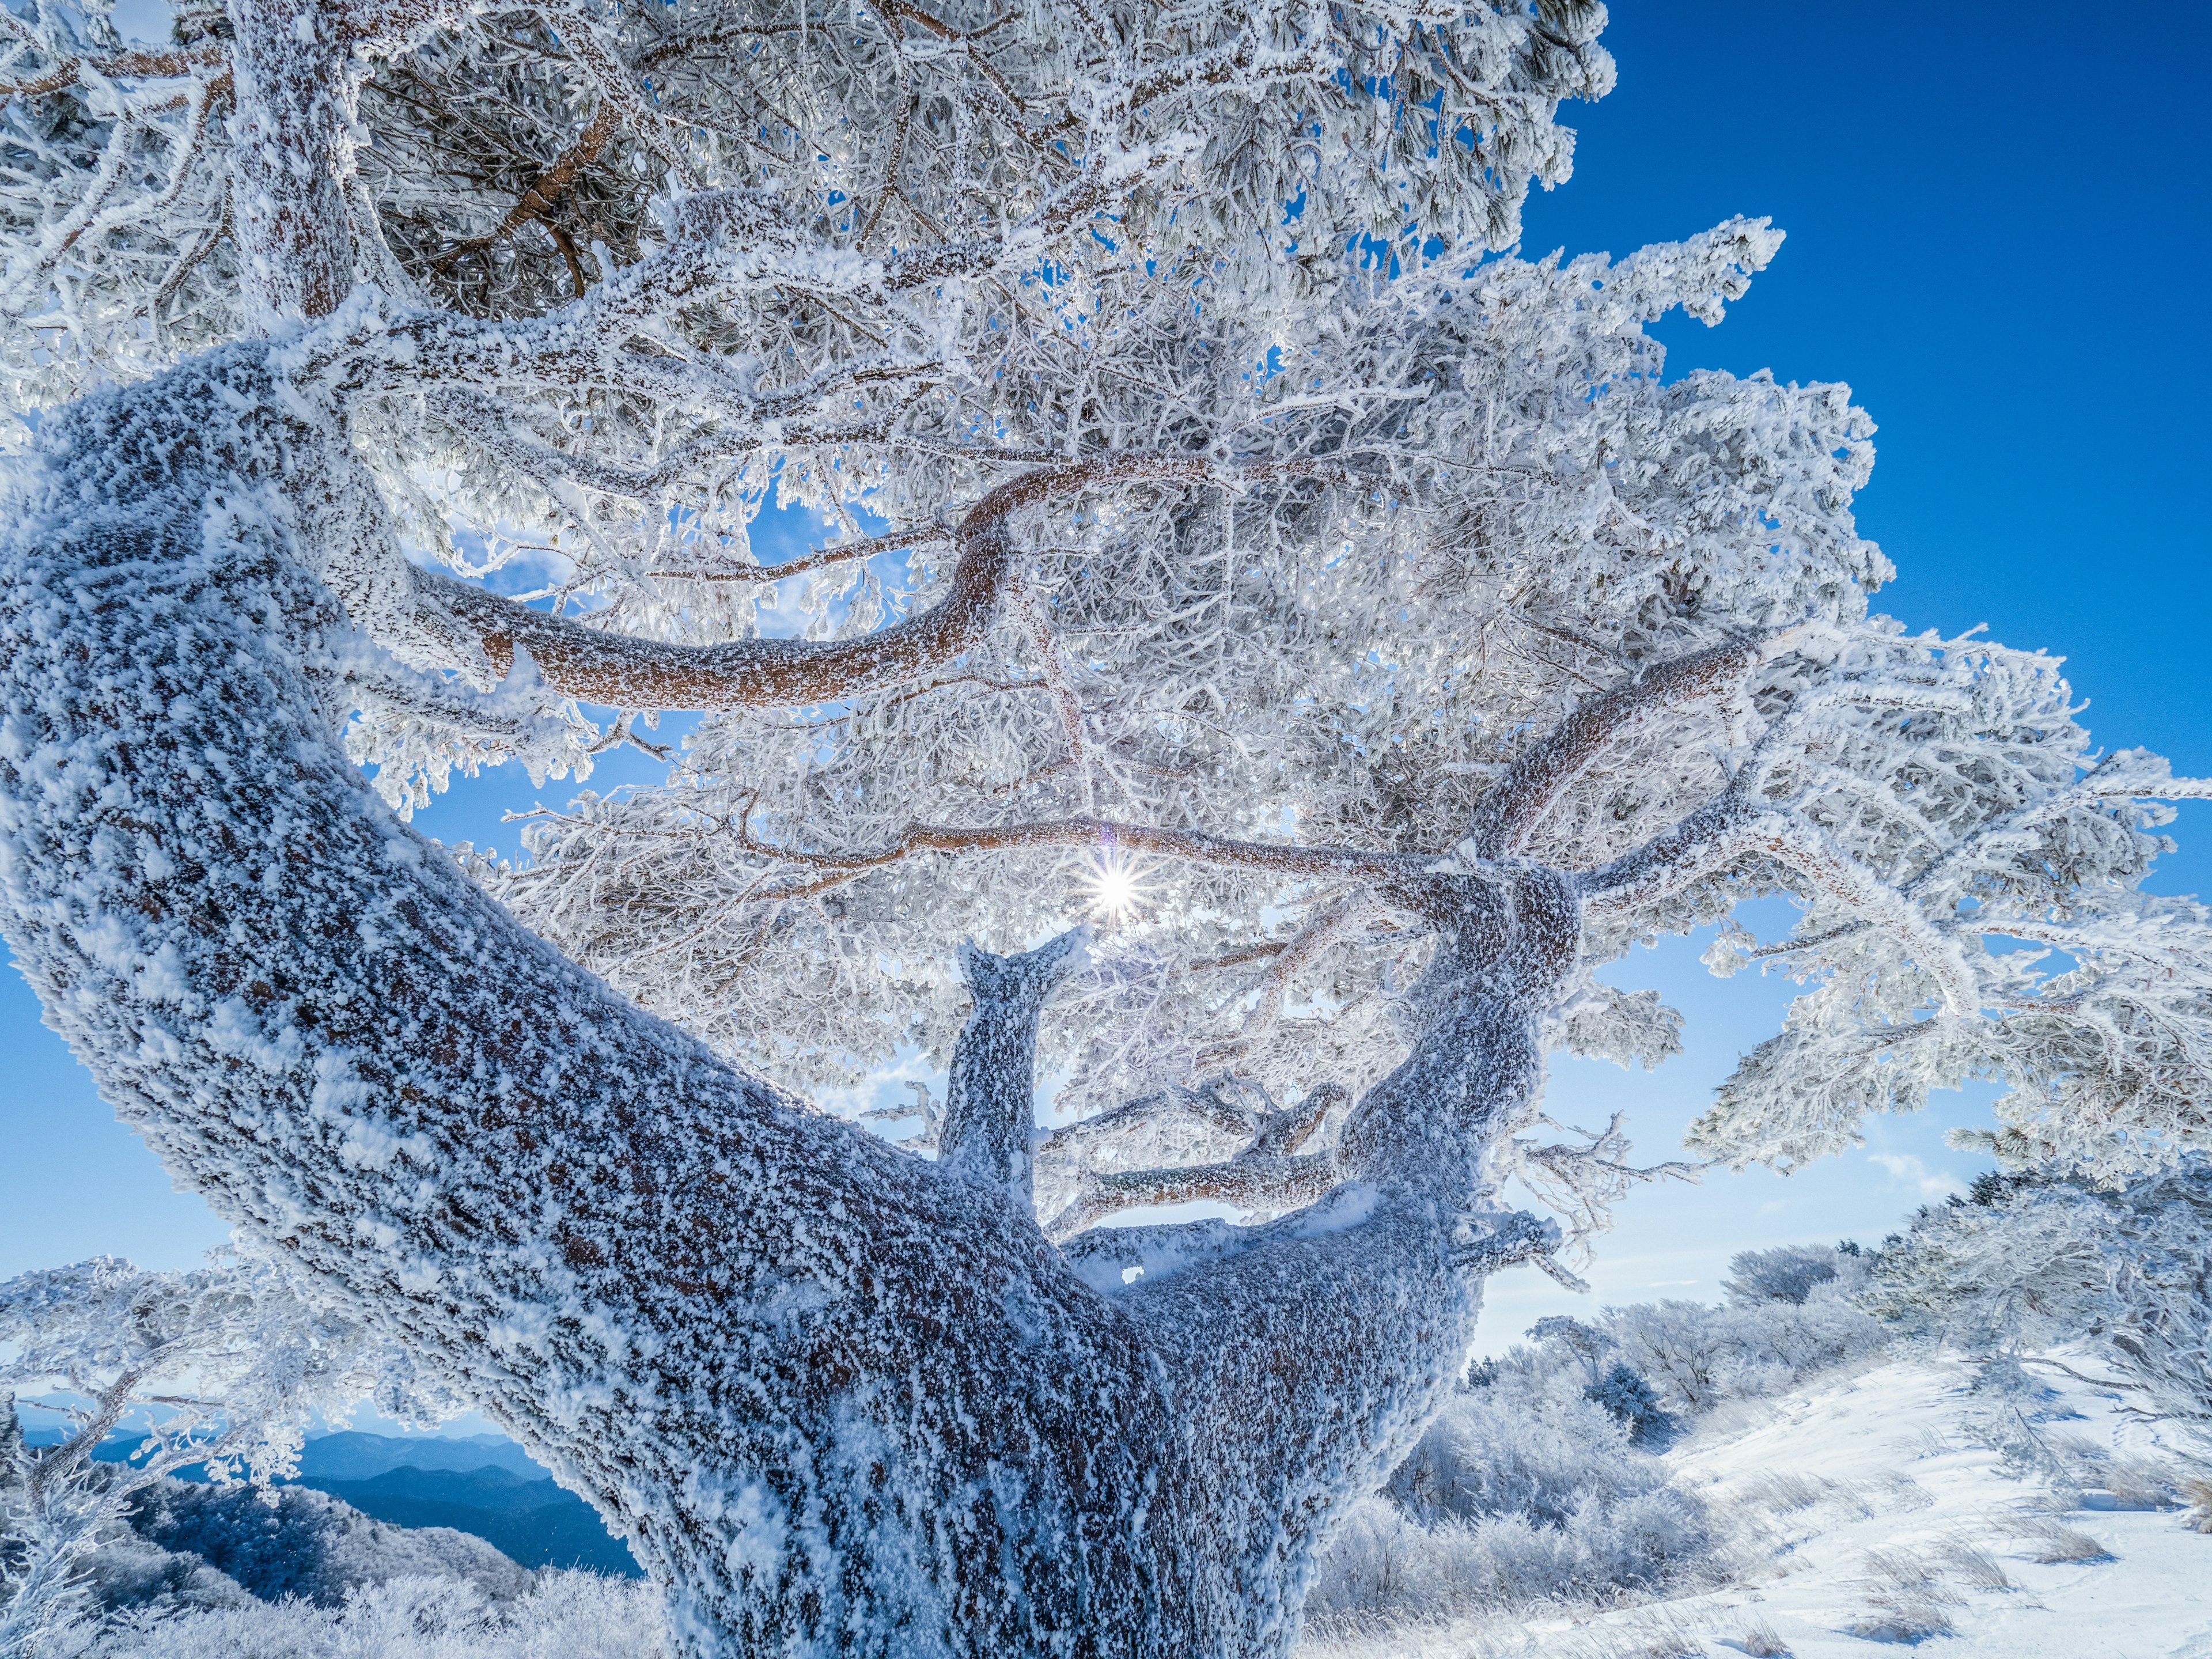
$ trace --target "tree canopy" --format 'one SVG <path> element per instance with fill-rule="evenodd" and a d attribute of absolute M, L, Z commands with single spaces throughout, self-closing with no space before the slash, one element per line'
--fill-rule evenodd
<path fill-rule="evenodd" d="M 1678 1047 L 1676 1015 L 1599 972 L 1656 934 L 1723 922 L 1713 966 L 1778 965 L 1808 983 L 1781 1033 L 1747 1055 L 1692 1137 L 1710 1157 L 1792 1165 L 1849 1143 L 1862 1116 L 1980 1075 L 2010 1083 L 1988 1142 L 2008 1160 L 2116 1180 L 2203 1147 L 2212 935 L 2202 906 L 2143 891 L 2174 798 L 2212 793 L 2139 750 L 2094 750 L 2056 658 L 1910 630 L 1874 608 L 1890 566 L 1852 523 L 1873 428 L 1844 388 L 1665 369 L 1647 325 L 1674 308 L 1716 323 L 1782 241 L 1752 218 L 1626 256 L 1527 260 L 1514 248 L 1525 190 L 1567 176 L 1562 103 L 1610 87 L 1600 7 L 1558 0 L 1370 9 L 1115 4 L 459 8 L 241 0 L 180 14 L 171 46 L 125 45 L 97 10 L 3 14 L 9 386 L 40 418 L 9 473 L 0 818 L 7 935 L 55 1021 L 175 1170 L 456 1394 L 479 1400 L 621 1524 L 676 1596 L 679 1642 L 1041 1651 L 1078 1625 L 1116 1652 L 1282 1651 L 1319 1539 L 1419 1432 L 1458 1367 L 1487 1271 L 1557 1253 L 1557 1231 L 1494 1200 L 1517 1172 L 1584 1232 L 1630 1178 L 1619 1124 L 1557 1142 L 1540 1132 L 1543 1057 L 1561 1048 L 1651 1065 Z M 582 800 L 534 826 L 525 866 L 440 856 L 368 796 L 403 809 L 489 762 L 572 777 L 672 710 L 701 714 L 664 787 Z M 913 1043 L 950 1061 L 902 1151 L 799 1103 Z M 750 532 L 772 503 L 821 514 L 823 545 L 764 567 Z M 1127 1207 L 1204 1196 L 1256 1224 L 1099 1228 Z M 1039 1046 L 1079 1120 L 1034 1146 L 1026 1115 Z M 1788 938 L 1759 942 L 1728 920 L 1745 898 L 1781 893 L 1802 911 Z"/>

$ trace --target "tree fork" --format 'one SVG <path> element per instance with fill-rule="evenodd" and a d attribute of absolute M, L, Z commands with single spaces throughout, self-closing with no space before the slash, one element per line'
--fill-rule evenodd
<path fill-rule="evenodd" d="M 696 1656 L 839 1647 L 859 1653 L 1276 1658 L 1295 1640 L 1305 1577 L 1335 1515 L 1381 1483 L 1460 1370 L 1486 1272 L 1528 1248 L 1527 1231 L 1475 1216 L 1483 1136 L 1414 1137 L 1425 1075 L 1455 1080 L 1446 1116 L 1475 1127 L 1526 1104 L 1546 967 L 1433 1000 L 1451 1012 L 1361 1110 L 1396 1127 L 1367 1138 L 1358 1181 L 1279 1223 L 1179 1233 L 1150 1273 L 1098 1282 L 995 1191 L 794 1103 L 626 1002 L 534 937 L 380 804 L 338 745 L 344 612 L 315 574 L 379 514 L 336 410 L 276 381 L 262 347 L 240 345 L 56 413 L 13 466 L 0 561 L 0 923 L 52 1022 L 177 1178 L 471 1398 L 610 1518 L 668 1594 L 678 1650 Z M 1004 1131 L 1009 1046 L 994 1042 L 962 1110 Z"/>

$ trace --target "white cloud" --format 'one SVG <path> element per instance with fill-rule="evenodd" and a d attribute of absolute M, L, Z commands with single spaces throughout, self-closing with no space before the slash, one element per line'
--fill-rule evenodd
<path fill-rule="evenodd" d="M 1914 1184 L 1924 1198 L 1940 1198 L 1966 1192 L 1966 1185 L 1947 1171 L 1929 1171 L 1918 1155 L 1876 1153 L 1869 1155 L 1869 1161 L 1885 1169 L 1893 1181 Z"/>

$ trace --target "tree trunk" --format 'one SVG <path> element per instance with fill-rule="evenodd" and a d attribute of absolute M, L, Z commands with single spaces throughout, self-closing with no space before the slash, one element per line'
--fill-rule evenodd
<path fill-rule="evenodd" d="M 1354 1115 L 1355 1179 L 1314 1208 L 1261 1227 L 1129 1231 L 1154 1265 L 1132 1284 L 1076 1272 L 1002 1186 L 931 1164 L 805 1108 L 629 1005 L 523 928 L 381 805 L 341 751 L 331 648 L 351 627 L 320 579 L 330 558 L 380 532 L 373 489 L 348 454 L 340 412 L 272 377 L 264 348 L 243 346 L 54 414 L 15 470 L 0 558 L 0 921 L 53 1024 L 175 1176 L 447 1375 L 622 1530 L 667 1594 L 682 1653 L 1278 1656 L 1291 1644 L 1314 1555 L 1342 1505 L 1376 1489 L 1425 1424 L 1464 1359 L 1489 1252 L 1468 1227 L 1492 1115 L 1527 1100 L 1540 1066 L 1533 1015 L 1572 953 L 1572 920 L 1542 880 L 1480 915 L 1486 946 L 1447 949 L 1430 1034 Z"/>

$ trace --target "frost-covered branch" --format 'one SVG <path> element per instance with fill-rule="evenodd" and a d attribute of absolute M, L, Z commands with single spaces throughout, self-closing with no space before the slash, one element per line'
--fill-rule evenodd
<path fill-rule="evenodd" d="M 476 635 L 494 668 L 502 676 L 512 668 L 518 649 L 526 652 L 547 682 L 568 696 L 621 708 L 728 709 L 759 706 L 786 708 L 836 701 L 883 688 L 948 665 L 980 645 L 995 614 L 1018 546 L 1007 521 L 1015 512 L 1111 483 L 1206 479 L 1215 470 L 1203 460 L 1136 454 L 1026 472 L 995 487 L 962 517 L 957 538 L 961 555 L 947 595 L 923 613 L 848 641 L 757 638 L 715 646 L 681 646 L 624 636 L 532 609 L 474 586 L 423 572 L 416 576 L 419 593 Z"/>
<path fill-rule="evenodd" d="M 1025 1215 L 1031 1211 L 1035 1040 L 1038 1015 L 1045 999 L 1078 962 L 1085 938 L 1079 928 L 1017 957 L 997 957 L 963 942 L 957 959 L 974 1005 L 955 1046 L 947 1078 L 947 1100 L 937 1140 L 938 1161 L 948 1170 L 1002 1190 Z"/>
<path fill-rule="evenodd" d="M 1614 742 L 1683 702 L 1717 693 L 1733 692 L 1743 672 L 1787 645 L 1789 634 L 1772 638 L 1729 642 L 1660 662 L 1621 686 L 1585 700 L 1513 764 L 1492 787 L 1475 811 L 1464 845 L 1476 858 L 1492 859 L 1516 853 L 1545 817 L 1559 794 Z"/>
<path fill-rule="evenodd" d="M 1048 1236 L 1062 1241 L 1127 1209 L 1204 1200 L 1224 1203 L 1261 1218 L 1302 1207 L 1321 1198 L 1345 1178 L 1331 1150 L 1298 1156 L 1345 1096 L 1336 1085 L 1320 1085 L 1297 1105 L 1248 1116 L 1224 1105 L 1218 1085 L 1194 1098 L 1212 1107 L 1205 1115 L 1211 1127 L 1250 1137 L 1232 1156 L 1216 1163 L 1161 1167 L 1103 1167 L 1109 1147 L 1116 1163 L 1125 1162 L 1140 1139 L 1159 1145 L 1162 1113 L 1158 1103 L 1136 1103 L 1122 1110 L 1118 1125 L 1110 1114 L 1049 1137 L 1040 1152 L 1041 1170 L 1053 1188 L 1054 1206 L 1042 1223 Z"/>

